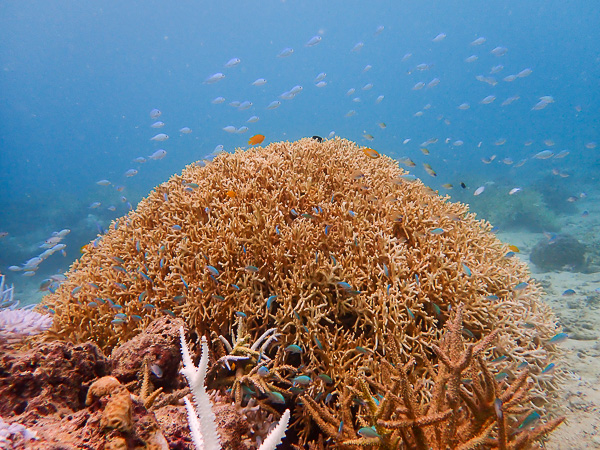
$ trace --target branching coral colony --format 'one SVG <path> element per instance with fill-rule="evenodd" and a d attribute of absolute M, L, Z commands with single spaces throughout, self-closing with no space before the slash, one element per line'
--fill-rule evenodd
<path fill-rule="evenodd" d="M 455 448 L 465 449 L 480 448 L 494 448 L 505 449 L 530 448 L 537 439 L 548 434 L 562 422 L 562 417 L 538 425 L 539 414 L 528 404 L 536 397 L 529 392 L 533 386 L 526 367 L 522 368 L 521 372 L 511 384 L 498 381 L 490 371 L 481 353 L 496 339 L 496 331 L 490 334 L 476 344 L 467 344 L 464 339 L 462 321 L 463 305 L 460 305 L 451 320 L 446 323 L 446 330 L 439 345 L 432 346 L 441 364 L 437 367 L 430 401 L 422 406 L 416 401 L 415 392 L 423 386 L 411 383 L 415 359 L 396 365 L 388 361 L 395 358 L 393 352 L 383 361 L 382 373 L 392 383 L 385 385 L 367 373 L 361 378 L 346 381 L 335 413 L 320 405 L 310 396 L 303 396 L 304 407 L 325 434 L 339 442 L 342 447 L 356 447 L 375 446 L 385 449 L 409 448 L 421 450 Z"/>
<path fill-rule="evenodd" d="M 478 436 L 503 442 L 487 415 L 498 408 L 511 417 L 506 419 L 510 428 L 515 406 L 510 398 L 501 399 L 506 386 L 514 386 L 519 405 L 532 405 L 538 417 L 545 415 L 544 404 L 557 387 L 553 373 L 558 329 L 552 312 L 541 300 L 541 291 L 522 262 L 490 231 L 492 226 L 469 213 L 467 206 L 442 197 L 398 167 L 397 161 L 339 138 L 321 142 L 311 139 L 276 143 L 230 154 L 222 153 L 210 162 L 192 164 L 158 187 L 127 216 L 117 220 L 71 268 L 59 291 L 44 298 L 44 307 L 54 313 L 54 323 L 46 339 L 92 340 L 107 350 L 141 332 L 155 317 L 166 314 L 183 317 L 189 328 L 205 338 L 221 362 L 210 369 L 208 387 L 231 389 L 235 402 L 243 406 L 250 402 L 279 415 L 286 408 L 292 409 L 292 433 L 298 444 L 315 443 L 324 435 L 330 439 L 324 445 L 379 443 L 390 434 L 417 446 L 421 427 L 449 426 L 448 436 L 425 437 L 432 446 L 446 438 L 459 446 Z M 438 342 L 451 313 L 461 302 L 465 353 L 454 344 Z M 395 400 L 384 388 L 392 375 L 406 384 L 404 397 Z M 494 346 L 468 350 L 470 344 L 494 333 Z M 386 409 L 371 423 L 364 408 L 376 408 L 379 401 Z M 526 386 L 532 398 L 518 397 Z M 491 395 L 490 375 L 498 384 Z M 457 374 L 473 381 L 459 384 Z M 448 388 L 436 380 L 447 376 Z M 395 410 L 413 409 L 405 417 Z M 394 423 L 415 420 L 410 427 Z M 388 420 L 389 431 L 377 420 Z M 525 365 L 529 376 L 522 380 Z M 493 404 L 499 398 L 504 406 Z"/>

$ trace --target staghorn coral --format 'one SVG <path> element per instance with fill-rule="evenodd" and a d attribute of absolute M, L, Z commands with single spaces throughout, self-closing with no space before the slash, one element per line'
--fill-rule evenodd
<path fill-rule="evenodd" d="M 517 419 L 517 415 L 527 417 L 529 413 L 536 414 L 528 404 L 536 397 L 529 392 L 533 386 L 525 367 L 511 385 L 496 380 L 481 354 L 496 338 L 497 333 L 492 332 L 476 344 L 466 344 L 462 334 L 462 305 L 460 305 L 451 320 L 446 323 L 446 331 L 440 341 L 440 346 L 432 345 L 441 362 L 436 370 L 432 400 L 426 405 L 417 404 L 414 393 L 420 387 L 411 383 L 411 370 L 415 362 L 414 358 L 404 365 L 395 366 L 385 360 L 382 379 L 393 382 L 387 385 L 377 376 L 366 376 L 353 380 L 347 379 L 337 410 L 333 411 L 320 405 L 308 395 L 303 397 L 304 407 L 327 436 L 338 440 L 341 448 L 377 447 L 384 449 L 406 448 L 419 450 L 455 448 L 465 449 L 484 448 L 515 449 L 532 447 L 536 439 L 547 435 L 563 421 L 563 416 L 538 425 Z M 358 413 L 354 414 L 350 409 L 360 404 Z M 362 427 L 355 431 L 355 423 Z"/>
<path fill-rule="evenodd" d="M 540 299 L 541 289 L 530 278 L 525 263 L 504 256 L 508 250 L 490 231 L 490 223 L 476 220 L 465 205 L 441 197 L 418 181 L 409 181 L 393 159 L 365 151 L 356 144 L 342 139 L 323 141 L 304 139 L 291 143 L 283 142 L 222 155 L 207 164 L 192 164 L 153 191 L 130 215 L 117 220 L 106 234 L 75 263 L 57 292 L 44 298 L 44 307 L 55 312 L 53 328 L 45 336 L 76 341 L 92 340 L 108 350 L 141 332 L 157 315 L 180 315 L 192 330 L 219 343 L 218 335 L 236 343 L 234 328 L 237 316 L 245 316 L 246 342 L 255 342 L 269 329 L 276 328 L 280 345 L 264 350 L 274 367 L 293 366 L 295 377 L 283 401 L 290 404 L 300 392 L 327 408 L 334 407 L 331 399 L 339 399 L 346 379 L 354 379 L 366 372 L 379 375 L 390 351 L 403 363 L 415 359 L 414 375 L 419 389 L 414 392 L 416 405 L 426 404 L 434 397 L 436 354 L 431 348 L 440 336 L 451 309 L 464 302 L 464 331 L 474 340 L 497 329 L 499 337 L 491 353 L 502 362 L 494 363 L 514 381 L 516 367 L 527 362 L 540 406 L 546 389 L 554 387 L 554 380 L 541 375 L 555 349 L 548 341 L 557 329 L 552 312 Z M 308 416 L 294 418 L 295 425 L 305 430 L 303 440 L 313 440 L 314 428 Z M 242 364 L 242 377 L 251 384 L 253 364 Z M 263 394 L 248 392 L 242 400 Z"/>

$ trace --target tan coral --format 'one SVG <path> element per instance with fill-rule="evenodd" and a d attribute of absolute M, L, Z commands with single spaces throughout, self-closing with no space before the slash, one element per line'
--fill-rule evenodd
<path fill-rule="evenodd" d="M 132 428 L 132 412 L 133 406 L 130 394 L 125 388 L 112 394 L 104 409 L 100 423 L 101 427 L 115 429 L 122 432 L 129 432 Z"/>
<path fill-rule="evenodd" d="M 396 162 L 389 157 L 370 158 L 353 142 L 337 138 L 320 143 L 313 139 L 276 143 L 230 154 L 222 153 L 211 162 L 191 165 L 159 186 L 127 216 L 117 220 L 107 233 L 72 266 L 67 279 L 56 293 L 44 298 L 45 306 L 55 311 L 53 329 L 46 335 L 80 342 L 91 338 L 107 350 L 135 335 L 157 315 L 172 314 L 185 318 L 189 328 L 214 339 L 222 335 L 234 342 L 236 313 L 245 314 L 250 343 L 273 326 L 281 334 L 279 350 L 270 354 L 276 365 L 294 364 L 312 379 L 306 390 L 310 395 L 338 394 L 346 374 L 355 377 L 366 371 L 380 373 L 381 362 L 394 347 L 403 363 L 414 357 L 423 389 L 418 390 L 416 401 L 423 404 L 432 399 L 433 367 L 438 362 L 431 345 L 438 339 L 453 307 L 463 302 L 465 331 L 474 341 L 496 329 L 500 336 L 492 357 L 507 356 L 494 367 L 512 374 L 521 363 L 527 362 L 541 400 L 545 389 L 556 387 L 554 381 L 542 376 L 542 371 L 553 358 L 554 348 L 548 341 L 558 331 L 552 312 L 540 299 L 542 289 L 530 278 L 527 266 L 516 258 L 505 258 L 509 248 L 490 232 L 491 224 L 476 219 L 463 204 L 449 202 L 418 181 L 408 181 Z M 290 344 L 298 345 L 303 352 L 294 354 L 283 351 Z M 334 383 L 326 385 L 316 378 L 320 375 L 330 376 Z M 521 282 L 528 282 L 524 290 L 513 289 Z M 114 314 L 127 314 L 124 322 Z"/>
<path fill-rule="evenodd" d="M 98 379 L 91 384 L 88 390 L 86 398 L 86 406 L 91 405 L 96 398 L 100 398 L 104 396 L 109 395 L 120 390 L 124 388 L 119 381 L 115 377 L 111 376 L 105 376 Z"/>

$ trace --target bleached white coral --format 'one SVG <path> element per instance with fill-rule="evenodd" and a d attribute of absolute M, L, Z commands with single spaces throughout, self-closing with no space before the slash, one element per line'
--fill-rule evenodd
<path fill-rule="evenodd" d="M 204 384 L 208 362 L 208 348 L 206 337 L 202 336 L 202 350 L 201 359 L 198 366 L 194 366 L 185 338 L 183 327 L 180 327 L 180 334 L 182 357 L 184 366 L 180 371 L 187 379 L 194 398 L 197 411 L 187 397 L 184 399 L 188 415 L 188 421 L 193 441 L 197 450 L 219 450 L 221 446 L 216 425 L 214 412 Z M 269 434 L 258 450 L 274 450 L 281 443 L 288 425 L 291 412 L 287 408 L 277 425 Z"/>
<path fill-rule="evenodd" d="M 17 308 L 19 301 L 14 299 L 14 287 L 5 284 L 5 276 L 1 274 L 0 279 L 0 340 L 10 342 L 18 341 L 24 337 L 34 335 L 47 330 L 52 324 L 53 320 L 51 316 L 39 313 L 31 310 L 32 306 L 23 308 Z"/>
<path fill-rule="evenodd" d="M 36 439 L 36 432 L 31 430 L 27 428 L 21 424 L 17 423 L 11 423 L 13 424 L 6 423 L 0 416 L 0 449 L 7 449 L 12 448 L 13 440 L 15 436 L 20 435 L 27 442 L 31 441 L 32 439 Z"/>
<path fill-rule="evenodd" d="M 8 342 L 14 342 L 19 340 L 26 336 L 29 336 L 41 333 L 51 327 L 53 319 L 51 315 L 42 314 L 27 308 L 20 308 L 16 309 L 6 309 L 0 310 L 0 340 L 5 340 Z"/>

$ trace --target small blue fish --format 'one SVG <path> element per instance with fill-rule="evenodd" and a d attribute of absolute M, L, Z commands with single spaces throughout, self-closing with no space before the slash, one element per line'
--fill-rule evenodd
<path fill-rule="evenodd" d="M 499 297 L 495 295 L 490 295 L 486 296 L 486 299 L 491 301 L 495 301 L 499 300 Z"/>
<path fill-rule="evenodd" d="M 549 343 L 556 344 L 558 344 L 564 342 L 568 339 L 568 334 L 563 332 L 561 332 L 552 337 L 549 341 Z"/>
<path fill-rule="evenodd" d="M 183 277 L 183 276 L 180 275 L 181 280 L 184 285 L 187 289 L 189 289 L 189 285 L 188 284 Z"/>
<path fill-rule="evenodd" d="M 492 360 L 491 363 L 499 363 L 504 361 L 509 358 L 508 357 L 507 355 L 502 355 Z"/>
<path fill-rule="evenodd" d="M 440 235 L 444 233 L 444 229 L 442 228 L 435 228 L 431 230 L 430 229 L 430 233 L 436 235 Z"/>
<path fill-rule="evenodd" d="M 328 233 L 329 227 L 331 226 L 327 225 L 325 227 L 325 235 L 329 234 Z"/>
<path fill-rule="evenodd" d="M 147 281 L 151 283 L 154 281 L 147 275 L 143 272 L 142 271 L 138 271 L 139 273 L 142 277 L 143 278 Z"/>
<path fill-rule="evenodd" d="M 178 296 L 174 296 L 173 301 L 177 303 L 180 303 L 184 301 L 186 297 L 184 296 L 186 295 L 176 295 Z"/>
<path fill-rule="evenodd" d="M 383 264 L 383 268 L 384 274 L 386 277 L 389 277 L 389 271 L 387 266 L 384 262 Z"/>
<path fill-rule="evenodd" d="M 122 290 L 127 291 L 128 289 L 123 283 L 113 282 L 114 285 Z"/>
<path fill-rule="evenodd" d="M 247 318 L 247 316 L 244 312 L 238 311 L 236 311 L 235 314 L 237 317 L 246 318 Z"/>
<path fill-rule="evenodd" d="M 292 379 L 293 386 L 297 385 L 306 386 L 312 382 L 310 381 L 312 381 L 310 377 L 306 375 L 300 375 Z"/>
<path fill-rule="evenodd" d="M 528 415 L 518 427 L 520 429 L 527 428 L 540 419 L 540 414 L 534 411 Z"/>
<path fill-rule="evenodd" d="M 146 304 L 142 307 L 145 309 L 147 309 L 152 310 L 150 309 L 155 309 L 155 306 L 151 304 Z"/>
<path fill-rule="evenodd" d="M 122 319 L 113 319 L 111 322 L 111 324 L 116 325 L 121 325 L 125 323 L 126 322 Z"/>
<path fill-rule="evenodd" d="M 179 225 L 174 225 L 173 224 L 172 229 L 176 231 L 181 231 L 182 227 Z"/>
<path fill-rule="evenodd" d="M 80 286 L 75 287 L 71 292 L 71 295 L 74 296 L 80 291 L 82 287 Z"/>
<path fill-rule="evenodd" d="M 352 288 L 350 284 L 346 282 L 339 282 L 337 283 L 342 289 L 347 290 L 352 290 Z"/>
<path fill-rule="evenodd" d="M 337 265 L 337 261 L 335 257 L 334 258 L 333 254 L 330 254 L 330 257 L 334 265 Z"/>
<path fill-rule="evenodd" d="M 175 315 L 173 311 L 166 309 L 162 309 L 161 311 L 166 314 L 172 317 L 175 317 Z"/>
<path fill-rule="evenodd" d="M 276 295 L 272 295 L 268 297 L 266 305 L 268 310 L 270 310 L 272 303 L 278 296 Z"/>
<path fill-rule="evenodd" d="M 245 270 L 252 273 L 257 273 L 259 270 L 259 268 L 255 266 L 251 265 L 249 265 L 245 267 Z"/>
<path fill-rule="evenodd" d="M 572 296 L 576 294 L 576 292 L 572 289 L 566 289 L 562 294 L 562 296 Z"/>
<path fill-rule="evenodd" d="M 142 317 L 138 315 L 131 315 L 131 319 L 136 322 L 141 321 L 142 319 Z"/>
<path fill-rule="evenodd" d="M 289 344 L 284 350 L 290 353 L 299 354 L 303 352 L 302 348 L 299 346 L 295 344 Z"/>
<path fill-rule="evenodd" d="M 381 435 L 377 433 L 375 427 L 362 427 L 356 432 L 361 436 L 367 438 L 381 438 Z"/>
<path fill-rule="evenodd" d="M 502 371 L 495 375 L 495 377 L 496 381 L 500 382 L 506 380 L 509 376 L 507 372 Z"/>
<path fill-rule="evenodd" d="M 282 394 L 278 392 L 272 391 L 268 393 L 267 394 L 267 395 L 272 403 L 279 404 L 285 404 L 285 400 Z"/>
<path fill-rule="evenodd" d="M 463 270 L 468 277 L 472 276 L 472 273 L 469 267 L 463 263 L 462 262 L 462 266 Z"/>
<path fill-rule="evenodd" d="M 267 377 L 271 374 L 270 373 L 269 369 L 265 366 L 262 366 L 258 368 L 257 372 L 259 376 L 263 377 Z"/>
<path fill-rule="evenodd" d="M 216 277 L 220 276 L 219 275 L 219 271 L 214 267 L 210 265 L 208 265 L 207 268 L 211 273 L 213 275 Z"/>
<path fill-rule="evenodd" d="M 293 208 L 292 207 L 291 212 L 294 216 L 298 216 L 298 212 Z"/>
<path fill-rule="evenodd" d="M 138 297 L 138 300 L 141 304 L 144 301 L 147 295 L 147 291 L 144 291 L 140 293 Z"/>
<path fill-rule="evenodd" d="M 323 346 L 320 340 L 315 336 L 314 339 L 317 346 L 320 350 L 323 350 Z"/>
<path fill-rule="evenodd" d="M 210 296 L 215 299 L 220 301 L 224 301 L 225 299 L 224 297 L 219 295 L 213 294 Z"/>
<path fill-rule="evenodd" d="M 127 315 L 123 313 L 117 313 L 116 315 L 115 313 L 115 318 L 122 319 L 126 319 L 127 317 Z"/>
<path fill-rule="evenodd" d="M 520 363 L 516 368 L 518 370 L 525 368 L 529 366 L 529 363 L 526 361 L 524 361 Z"/>
<path fill-rule="evenodd" d="M 513 291 L 518 291 L 526 289 L 529 285 L 527 282 L 522 282 L 513 287 Z"/>
<path fill-rule="evenodd" d="M 324 381 L 327 384 L 332 384 L 333 382 L 332 378 L 329 376 L 325 374 L 319 374 L 317 377 Z"/>
<path fill-rule="evenodd" d="M 95 302 L 90 302 L 89 301 L 88 306 L 94 308 L 98 307 L 98 304 Z"/>
<path fill-rule="evenodd" d="M 240 290 L 239 286 L 235 284 L 231 284 L 230 286 L 234 288 L 234 289 L 239 291 Z"/>
<path fill-rule="evenodd" d="M 504 258 L 510 258 L 515 256 L 515 252 L 511 251 L 507 252 L 504 256 Z"/>
<path fill-rule="evenodd" d="M 278 234 L 279 236 L 280 232 L 278 225 L 276 225 L 275 229 L 277 234 Z"/>
<path fill-rule="evenodd" d="M 555 368 L 555 364 L 554 363 L 550 363 L 542 370 L 541 374 L 548 374 L 552 372 Z"/>
<path fill-rule="evenodd" d="M 501 419 L 503 417 L 502 404 L 503 406 L 502 400 L 498 399 L 497 398 L 494 402 L 494 406 L 496 414 L 497 417 Z"/>
<path fill-rule="evenodd" d="M 413 312 L 407 307 L 406 308 L 407 312 L 410 318 L 414 320 L 415 318 L 415 316 Z"/>
<path fill-rule="evenodd" d="M 356 218 L 356 213 L 354 211 L 350 210 L 349 210 L 349 212 L 348 212 L 350 216 L 354 218 L 355 216 Z"/>

